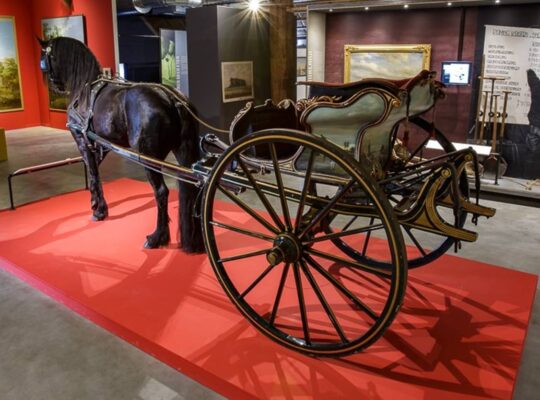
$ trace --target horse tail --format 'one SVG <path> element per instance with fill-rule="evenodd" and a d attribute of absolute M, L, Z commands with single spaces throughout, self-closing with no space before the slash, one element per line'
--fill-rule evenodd
<path fill-rule="evenodd" d="M 197 202 L 200 196 L 201 189 L 189 183 L 179 181 L 179 216 L 180 246 L 186 253 L 201 253 L 205 251 L 201 223 L 196 211 L 198 207 Z M 177 160 L 182 166 L 191 167 L 193 163 L 199 160 L 199 125 L 194 117 L 195 111 L 185 98 L 177 107 L 179 114 L 181 126 L 180 139 L 180 145 L 175 153 Z"/>

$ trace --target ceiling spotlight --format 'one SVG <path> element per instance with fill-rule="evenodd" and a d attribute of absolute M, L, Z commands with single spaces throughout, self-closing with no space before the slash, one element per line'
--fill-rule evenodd
<path fill-rule="evenodd" d="M 500 2 L 500 0 L 495 0 L 495 4 L 499 4 Z"/>
<path fill-rule="evenodd" d="M 365 9 L 363 10 L 368 11 L 369 9 L 369 7 L 367 6 L 363 8 Z"/>
<path fill-rule="evenodd" d="M 259 10 L 260 6 L 260 0 L 249 0 L 248 5 L 249 10 L 253 12 L 257 12 Z"/>
<path fill-rule="evenodd" d="M 333 11 L 332 7 L 331 9 L 330 7 L 329 12 L 332 13 Z"/>
<path fill-rule="evenodd" d="M 404 4 L 403 8 L 407 9 L 408 7 L 409 9 L 409 5 L 408 4 Z"/>
<path fill-rule="evenodd" d="M 452 2 L 448 2 L 447 5 L 447 6 L 451 7 L 449 6 L 452 6 Z"/>

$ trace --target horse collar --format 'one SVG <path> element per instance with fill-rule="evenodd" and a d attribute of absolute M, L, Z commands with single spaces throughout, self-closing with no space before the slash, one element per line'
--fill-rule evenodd
<path fill-rule="evenodd" d="M 88 138 L 87 133 L 92 123 L 93 113 L 96 99 L 101 90 L 107 85 L 107 81 L 100 79 L 89 85 L 90 90 L 88 94 L 86 94 L 86 100 L 79 97 L 73 100 L 68 108 L 68 112 L 70 121 L 68 122 L 67 127 L 74 130 L 82 135 L 85 144 L 88 149 L 95 153 L 97 149 L 95 143 Z"/>

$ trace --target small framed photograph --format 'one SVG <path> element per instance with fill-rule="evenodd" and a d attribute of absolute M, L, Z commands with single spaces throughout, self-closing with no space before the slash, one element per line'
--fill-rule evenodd
<path fill-rule="evenodd" d="M 222 98 L 224 103 L 252 99 L 254 98 L 253 79 L 253 61 L 239 61 L 237 62 L 221 62 L 222 82 Z"/>

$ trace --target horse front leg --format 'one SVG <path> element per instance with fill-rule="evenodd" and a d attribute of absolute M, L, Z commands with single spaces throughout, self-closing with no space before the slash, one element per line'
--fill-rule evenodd
<path fill-rule="evenodd" d="M 97 152 L 94 152 L 89 149 L 81 134 L 72 131 L 72 134 L 77 144 L 80 153 L 87 167 L 89 178 L 89 188 L 91 195 L 91 208 L 93 212 L 92 219 L 95 221 L 100 221 L 105 219 L 108 215 L 108 208 L 104 196 L 99 171 L 99 165 L 103 159 Z"/>
<path fill-rule="evenodd" d="M 157 205 L 157 225 L 155 230 L 152 234 L 148 235 L 144 247 L 147 248 L 155 248 L 166 245 L 170 242 L 169 218 L 168 213 L 168 199 L 169 191 L 165 183 L 163 176 L 159 173 L 146 169 L 146 175 L 153 188 L 155 198 Z"/>

